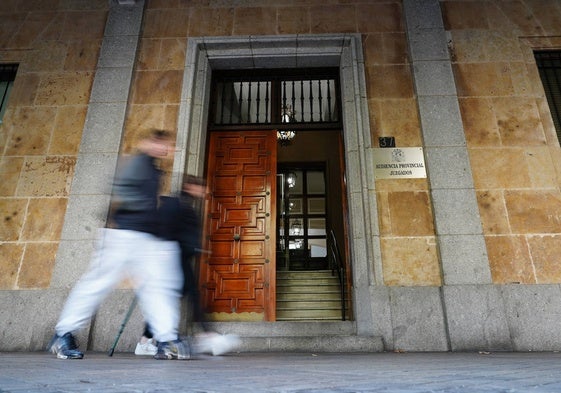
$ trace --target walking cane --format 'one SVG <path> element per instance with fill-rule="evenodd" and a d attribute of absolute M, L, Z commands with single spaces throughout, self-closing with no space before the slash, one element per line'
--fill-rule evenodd
<path fill-rule="evenodd" d="M 117 345 L 119 339 L 124 330 L 127 323 L 131 316 L 132 312 L 133 312 L 137 302 L 137 300 L 136 296 L 135 296 L 129 308 L 121 325 L 117 335 L 113 344 L 109 351 L 108 356 L 112 356 Z"/>

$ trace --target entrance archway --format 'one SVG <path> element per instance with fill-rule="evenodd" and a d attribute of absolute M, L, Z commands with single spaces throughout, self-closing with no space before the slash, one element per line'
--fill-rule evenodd
<path fill-rule="evenodd" d="M 173 188 L 177 189 L 183 172 L 203 175 L 210 91 L 211 70 L 255 68 L 260 67 L 280 68 L 317 67 L 339 67 L 342 89 L 343 137 L 347 195 L 349 210 L 349 257 L 351 266 L 354 322 L 349 328 L 359 335 L 371 335 L 374 330 L 370 293 L 371 286 L 381 282 L 381 267 L 377 212 L 374 194 L 374 179 L 371 161 L 370 129 L 367 110 L 366 93 L 360 35 L 346 35 L 233 37 L 189 38 L 178 128 L 177 148 L 174 166 Z"/>

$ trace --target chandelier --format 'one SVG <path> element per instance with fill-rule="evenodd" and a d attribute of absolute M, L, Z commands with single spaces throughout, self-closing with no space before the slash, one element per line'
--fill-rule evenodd
<path fill-rule="evenodd" d="M 285 146 L 290 145 L 292 141 L 296 134 L 294 130 L 277 130 L 277 139 L 281 145 L 281 146 Z M 295 121 L 295 114 L 290 105 L 282 107 L 282 111 L 281 122 L 284 123 L 289 123 Z"/>

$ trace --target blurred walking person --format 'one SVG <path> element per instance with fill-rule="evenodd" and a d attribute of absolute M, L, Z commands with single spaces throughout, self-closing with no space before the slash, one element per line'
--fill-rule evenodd
<path fill-rule="evenodd" d="M 195 176 L 187 175 L 184 179 L 180 201 L 180 220 L 182 224 L 179 239 L 184 280 L 183 294 L 187 298 L 190 311 L 193 331 L 196 324 L 201 329 L 198 334 L 193 333 L 193 351 L 199 353 L 209 353 L 213 355 L 221 355 L 234 349 L 240 344 L 239 338 L 233 334 L 222 335 L 212 330 L 207 323 L 198 287 L 197 277 L 194 267 L 194 259 L 197 254 L 210 252 L 201 249 L 202 245 L 201 221 L 198 207 L 198 203 L 206 194 L 206 185 L 203 179 Z"/>
<path fill-rule="evenodd" d="M 170 134 L 165 131 L 155 130 L 138 144 L 139 153 L 131 157 L 117 173 L 114 184 L 111 219 L 115 227 L 101 229 L 98 248 L 88 270 L 71 291 L 55 327 L 55 333 L 47 349 L 62 359 L 81 359 L 85 355 L 78 349 L 73 333 L 81 329 L 95 313 L 106 296 L 126 277 L 131 278 L 144 318 L 151 327 L 155 339 L 159 342 L 165 359 L 186 359 L 190 357 L 189 350 L 178 336 L 180 291 L 183 283 L 177 242 L 163 240 L 159 237 L 158 198 L 160 189 L 161 173 L 158 167 L 158 160 L 167 157 L 171 144 Z"/>
<path fill-rule="evenodd" d="M 192 324 L 191 329 L 195 334 L 195 326 L 198 325 L 198 335 L 191 340 L 193 344 L 192 351 L 197 352 L 207 352 L 217 356 L 230 351 L 240 343 L 238 337 L 233 335 L 221 335 L 212 330 L 206 321 L 198 287 L 197 276 L 194 268 L 195 258 L 198 254 L 208 252 L 201 249 L 201 231 L 200 204 L 206 193 L 206 186 L 203 178 L 191 175 L 185 175 L 180 196 L 176 197 L 165 196 L 160 198 L 160 222 L 161 228 L 159 233 L 162 238 L 169 240 L 174 240 L 178 242 L 180 249 L 184 281 L 182 293 L 187 302 L 189 318 L 187 322 Z M 158 345 L 157 341 L 153 336 L 151 326 L 146 323 L 143 335 L 136 347 L 135 354 L 140 355 L 152 355 L 161 356 L 157 351 Z"/>

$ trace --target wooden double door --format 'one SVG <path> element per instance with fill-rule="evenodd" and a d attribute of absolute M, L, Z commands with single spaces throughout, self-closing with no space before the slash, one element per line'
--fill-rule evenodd
<path fill-rule="evenodd" d="M 265 131 L 241 131 L 211 132 L 207 160 L 207 177 L 208 195 L 205 202 L 204 247 L 211 252 L 201 257 L 200 268 L 201 299 L 206 310 L 216 320 L 275 321 L 275 289 L 276 177 L 276 164 L 277 144 L 275 130 Z"/>

